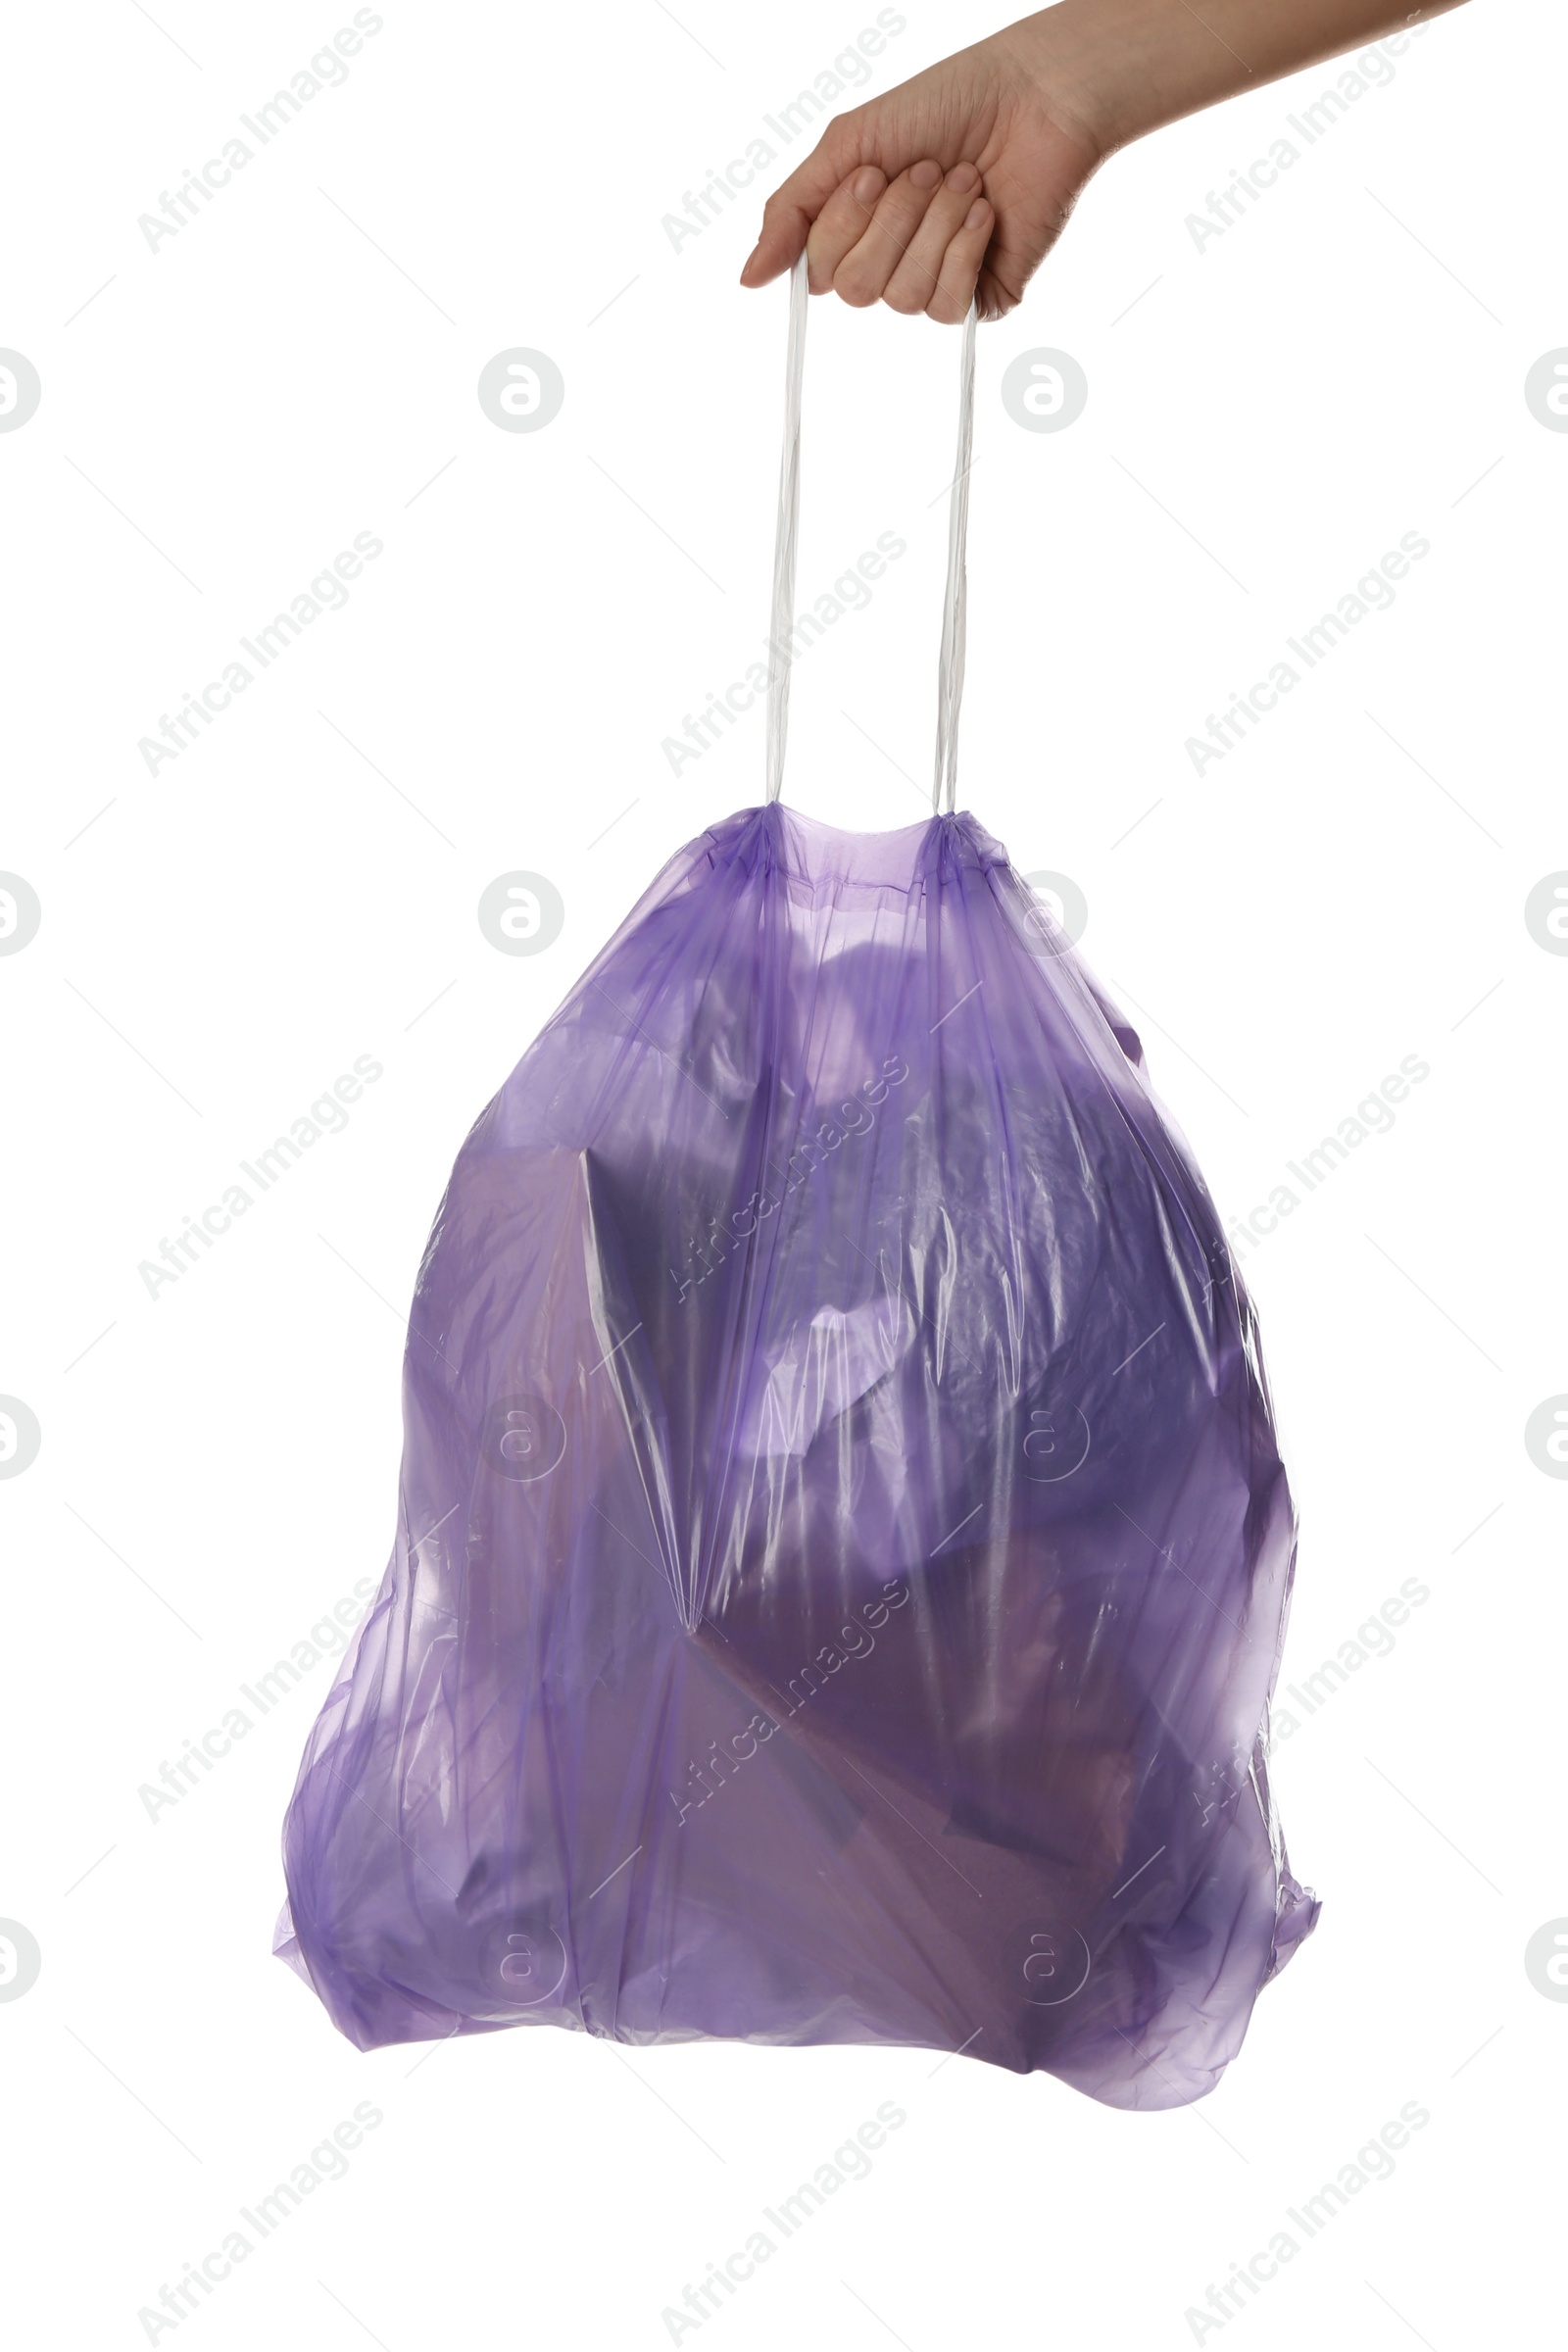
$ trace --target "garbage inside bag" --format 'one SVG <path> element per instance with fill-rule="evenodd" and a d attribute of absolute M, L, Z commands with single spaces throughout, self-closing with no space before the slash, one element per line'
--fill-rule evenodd
<path fill-rule="evenodd" d="M 844 834 L 771 801 L 718 823 L 674 858 L 517 1065 L 462 1148 L 418 1274 L 406 1349 L 404 1456 L 393 1560 L 312 1736 L 286 1824 L 282 1949 L 360 2047 L 543 2022 L 639 2044 L 719 2035 L 765 2043 L 911 2043 L 1054 2075 L 1113 2106 L 1166 2108 L 1206 2092 L 1240 2044 L 1255 1995 L 1312 1926 L 1318 1905 L 1292 1876 L 1269 1790 L 1265 1731 L 1293 1575 L 1294 1526 L 1251 1314 L 1202 1180 L 1148 1086 L 1140 1045 L 984 827 L 951 808 L 891 834 Z"/>

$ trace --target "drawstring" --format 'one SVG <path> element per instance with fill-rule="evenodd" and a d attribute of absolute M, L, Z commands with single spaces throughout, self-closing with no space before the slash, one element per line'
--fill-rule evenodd
<path fill-rule="evenodd" d="M 785 423 L 780 471 L 768 669 L 767 713 L 767 801 L 776 801 L 780 796 L 787 732 L 800 499 L 800 434 L 808 292 L 806 256 L 804 251 L 792 270 L 785 390 Z M 950 502 L 949 553 L 938 682 L 938 720 L 932 806 L 935 811 L 952 813 L 956 807 L 957 731 L 964 670 L 966 592 L 965 551 L 972 440 L 976 312 L 972 301 L 962 331 L 957 455 Z"/>
<path fill-rule="evenodd" d="M 804 249 L 792 271 L 786 371 L 784 437 L 780 469 L 768 670 L 767 716 L 768 735 L 767 801 L 776 801 L 780 795 L 787 727 L 800 499 L 800 445 L 803 371 L 808 296 L 807 259 Z"/>
<path fill-rule="evenodd" d="M 932 808 L 953 814 L 956 807 L 958 721 L 964 673 L 966 606 L 966 541 L 973 420 L 975 308 L 972 302 L 964 325 L 960 371 L 959 418 L 955 475 L 950 498 L 949 551 L 938 688 L 938 725 Z"/>

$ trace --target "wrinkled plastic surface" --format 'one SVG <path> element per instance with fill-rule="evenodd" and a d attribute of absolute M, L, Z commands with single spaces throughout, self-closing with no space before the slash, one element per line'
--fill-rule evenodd
<path fill-rule="evenodd" d="M 1205 2093 L 1240 2044 L 1255 1994 L 1315 1921 L 1317 1902 L 1292 1878 L 1265 1772 L 1266 1721 L 1293 1574 L 1294 1524 L 1250 1312 L 1200 1177 L 1147 1085 L 1140 1047 L 991 837 L 966 813 L 871 836 L 836 832 L 772 804 L 723 821 L 675 857 L 486 1108 L 460 1152 L 418 1276 L 405 1359 L 405 1453 L 393 1560 L 311 1739 L 286 1825 L 282 1951 L 360 2047 L 545 2022 L 639 2044 L 705 2036 L 927 2045 L 1058 2078 L 1114 2106 L 1167 2108 Z"/>

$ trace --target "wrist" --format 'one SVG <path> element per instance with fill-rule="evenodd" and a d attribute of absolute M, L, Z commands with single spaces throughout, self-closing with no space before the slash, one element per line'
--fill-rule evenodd
<path fill-rule="evenodd" d="M 1134 134 L 1119 127 L 1125 110 L 1111 84 L 1120 77 L 1121 60 L 1107 59 L 1103 11 L 1097 17 L 1096 0 L 1055 0 L 1055 4 L 1007 25 L 977 46 L 1003 63 L 1010 78 L 1032 104 L 1043 109 L 1059 131 L 1093 156 L 1097 165 Z M 1121 20 L 1130 0 L 1109 0 L 1115 21 Z"/>
<path fill-rule="evenodd" d="M 1214 0 L 1204 9 L 1207 24 L 1180 0 L 1059 0 L 997 36 L 1058 125 L 1102 160 L 1137 138 L 1247 87 L 1254 77 L 1223 36 L 1212 28 Z"/>
<path fill-rule="evenodd" d="M 1461 5 L 1463 0 L 1427 0 L 1412 10 L 1408 0 L 1296 0 L 1288 11 L 1275 0 L 1205 0 L 1200 16 L 1186 0 L 1060 0 L 994 36 L 998 45 L 1060 127 L 1102 159 L 1132 140 L 1212 104 Z"/>

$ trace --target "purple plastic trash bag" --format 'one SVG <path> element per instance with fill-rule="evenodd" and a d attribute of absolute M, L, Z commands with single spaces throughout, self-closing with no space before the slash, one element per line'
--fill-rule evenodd
<path fill-rule="evenodd" d="M 392 1563 L 311 1738 L 286 1824 L 282 1950 L 360 2047 L 545 2022 L 639 2044 L 694 2038 L 922 2045 L 1056 2076 L 1110 2105 L 1163 2109 L 1205 2093 L 1240 2045 L 1256 1993 L 1314 1924 L 1318 1904 L 1292 1877 L 1266 1775 L 1267 1715 L 1290 1597 L 1295 1529 L 1250 1311 L 1202 1179 L 1149 1087 L 1139 1044 L 987 831 L 951 808 L 963 634 L 963 533 L 974 332 L 969 319 L 940 695 L 937 813 L 895 832 L 855 836 L 790 813 L 779 801 L 792 598 L 804 282 L 796 272 L 765 803 L 717 824 L 673 858 L 485 1109 L 459 1154 L 416 1282 L 405 1364 L 405 1446 Z"/>

